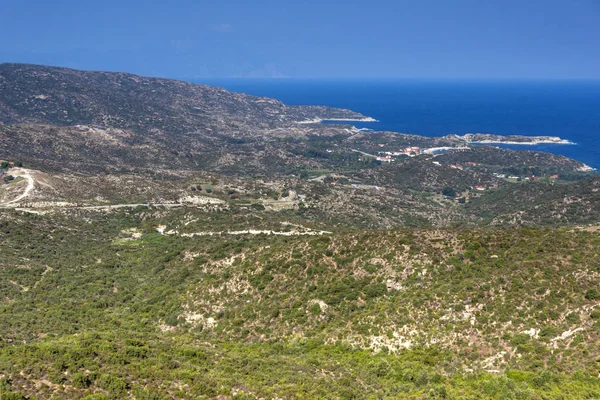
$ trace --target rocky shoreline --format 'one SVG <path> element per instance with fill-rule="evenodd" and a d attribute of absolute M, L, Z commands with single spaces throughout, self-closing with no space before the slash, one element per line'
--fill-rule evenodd
<path fill-rule="evenodd" d="M 447 135 L 446 138 L 472 144 L 500 144 L 523 145 L 554 144 L 567 145 L 575 144 L 574 142 L 554 136 L 535 136 L 511 135 L 503 136 L 505 135 L 487 134 L 478 133 L 474 134 L 466 134 L 462 136 L 453 134 L 454 135 Z"/>

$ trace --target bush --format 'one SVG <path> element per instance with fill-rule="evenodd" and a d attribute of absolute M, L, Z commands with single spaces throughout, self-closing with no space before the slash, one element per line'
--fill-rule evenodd
<path fill-rule="evenodd" d="M 373 373 L 378 377 L 382 377 L 386 376 L 390 373 L 391 369 L 389 362 L 384 359 L 377 362 L 371 362 L 370 367 Z"/>
<path fill-rule="evenodd" d="M 557 328 L 552 326 L 547 326 L 543 328 L 542 328 L 539 333 L 539 336 L 543 338 L 553 337 L 556 336 L 557 332 Z"/>
<path fill-rule="evenodd" d="M 600 296 L 598 292 L 595 288 L 591 288 L 586 291 L 585 295 L 584 295 L 587 300 L 596 300 L 600 299 Z"/>
<path fill-rule="evenodd" d="M 80 372 L 73 374 L 72 379 L 72 385 L 77 388 L 86 388 L 90 386 L 92 382 L 91 381 L 89 377 Z"/>
<path fill-rule="evenodd" d="M 577 324 L 581 322 L 580 317 L 577 313 L 571 312 L 566 317 L 566 321 L 570 323 L 571 324 Z"/>
<path fill-rule="evenodd" d="M 28 398 L 18 393 L 12 392 L 3 392 L 5 393 L 0 392 L 0 400 L 25 400 Z"/>
<path fill-rule="evenodd" d="M 385 284 L 381 283 L 376 283 L 378 284 L 370 284 L 365 286 L 364 288 L 364 292 L 367 298 L 374 298 L 382 296 L 385 294 L 387 289 Z"/>
<path fill-rule="evenodd" d="M 322 310 L 321 309 L 320 305 L 318 303 L 314 303 L 309 309 L 310 314 L 314 316 L 316 316 L 320 315 Z"/>
<path fill-rule="evenodd" d="M 453 188 L 449 187 L 445 187 L 442 191 L 442 193 L 444 196 L 451 197 L 455 197 L 457 193 L 456 192 Z"/>
<path fill-rule="evenodd" d="M 527 344 L 530 340 L 531 339 L 530 335 L 523 333 L 514 334 L 510 342 L 513 347 L 521 346 Z"/>
<path fill-rule="evenodd" d="M 121 378 L 111 375 L 105 374 L 101 375 L 98 381 L 98 386 L 108 391 L 111 395 L 118 396 L 123 395 L 127 388 L 125 381 Z"/>

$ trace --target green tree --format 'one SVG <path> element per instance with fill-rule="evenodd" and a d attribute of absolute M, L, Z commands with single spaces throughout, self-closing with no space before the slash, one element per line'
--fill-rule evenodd
<path fill-rule="evenodd" d="M 445 196 L 450 197 L 455 197 L 456 195 L 456 191 L 451 187 L 446 187 L 442 190 L 442 194 Z"/>

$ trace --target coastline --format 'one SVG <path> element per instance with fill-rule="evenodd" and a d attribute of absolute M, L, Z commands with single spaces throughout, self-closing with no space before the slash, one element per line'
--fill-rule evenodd
<path fill-rule="evenodd" d="M 466 143 L 471 144 L 495 144 L 518 145 L 536 145 L 545 144 L 568 145 L 576 145 L 577 143 L 570 141 L 566 139 L 560 139 L 558 140 L 542 140 L 520 141 L 509 141 L 511 140 L 504 141 L 499 139 L 497 140 L 486 140 L 470 141 L 466 141 Z"/>
<path fill-rule="evenodd" d="M 582 163 L 584 165 L 576 170 L 582 172 L 590 172 L 597 171 L 597 169 L 590 166 L 586 164 Z"/>
<path fill-rule="evenodd" d="M 423 154 L 430 154 L 435 156 L 436 155 L 443 152 L 457 150 L 469 150 L 472 148 L 464 146 L 460 147 L 442 146 L 443 147 L 439 147 L 427 148 L 423 149 Z"/>
<path fill-rule="evenodd" d="M 371 117 L 365 117 L 363 118 L 315 118 L 311 120 L 299 121 L 295 123 L 302 124 L 307 124 L 320 123 L 329 121 L 334 122 L 377 122 L 379 121 Z"/>
<path fill-rule="evenodd" d="M 515 134 L 505 135 L 489 133 L 468 133 L 461 136 L 462 135 L 453 134 L 447 135 L 447 138 L 458 140 L 471 144 L 495 144 L 518 145 L 533 145 L 548 144 L 573 145 L 577 143 L 556 136 L 543 136 L 539 135 L 535 136 L 519 135 Z"/>
<path fill-rule="evenodd" d="M 332 81 L 308 80 L 288 85 L 249 83 L 241 81 L 225 82 L 221 85 L 232 91 L 249 93 L 253 95 L 274 97 L 291 106 L 312 105 L 320 104 L 324 107 L 340 107 L 364 115 L 356 115 L 352 113 L 332 113 L 316 107 L 312 113 L 299 114 L 293 121 L 300 121 L 305 124 L 291 123 L 297 127 L 308 127 L 323 120 L 328 124 L 327 117 L 339 117 L 359 118 L 370 116 L 380 122 L 347 122 L 355 126 L 365 135 L 372 132 L 395 132 L 437 139 L 455 132 L 459 135 L 495 132 L 508 136 L 517 136 L 520 132 L 531 137 L 560 137 L 569 141 L 538 142 L 519 138 L 504 138 L 483 144 L 478 141 L 497 139 L 492 137 L 479 137 L 453 141 L 455 145 L 490 145 L 522 150 L 546 151 L 579 160 L 600 170 L 600 138 L 593 116 L 598 107 L 598 99 L 587 95 L 598 92 L 586 84 L 568 84 L 569 89 L 566 93 L 564 84 L 557 82 L 536 83 L 516 80 L 510 86 L 497 82 L 427 82 L 393 81 L 367 85 L 360 81 L 348 81 L 342 85 Z M 548 101 L 555 105 L 555 110 L 549 115 L 547 111 Z M 461 102 L 467 99 L 472 102 L 469 107 L 462 107 Z"/>
<path fill-rule="evenodd" d="M 443 146 L 425 149 L 422 153 L 436 156 L 447 151 L 462 150 L 468 150 L 470 145 L 477 146 L 501 145 L 518 146 L 555 145 L 577 145 L 576 142 L 556 136 L 542 136 L 506 135 L 483 133 L 469 133 L 462 135 L 452 134 L 437 137 L 448 139 L 455 142 L 455 146 Z M 299 124 L 308 124 L 328 122 L 380 122 L 372 117 L 365 117 L 363 118 L 315 118 L 311 120 L 301 121 L 295 122 Z M 582 166 L 576 170 L 583 172 L 593 172 L 598 169 L 580 161 Z M 377 132 L 380 130 L 368 128 L 359 128 L 353 126 L 354 130 L 358 132 Z M 399 131 L 394 133 L 402 134 Z"/>

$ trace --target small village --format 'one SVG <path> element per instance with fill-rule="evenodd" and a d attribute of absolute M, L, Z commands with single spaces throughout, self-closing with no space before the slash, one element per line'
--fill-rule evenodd
<path fill-rule="evenodd" d="M 377 161 L 386 162 L 392 162 L 395 157 L 415 157 L 419 155 L 424 154 L 422 149 L 417 146 L 409 146 L 397 151 L 384 151 L 378 152 L 378 156 L 376 157 Z"/>

